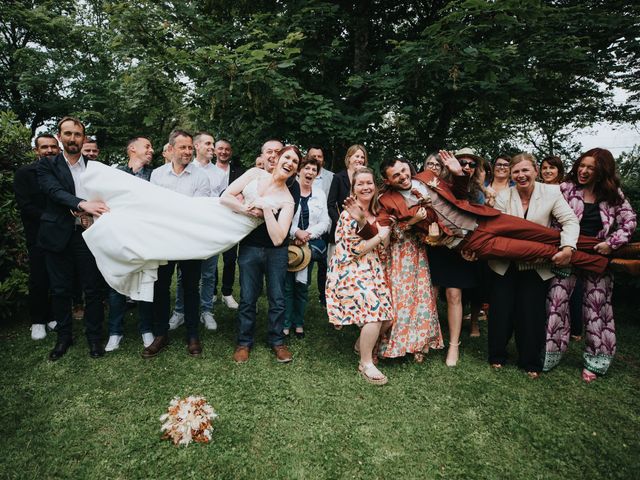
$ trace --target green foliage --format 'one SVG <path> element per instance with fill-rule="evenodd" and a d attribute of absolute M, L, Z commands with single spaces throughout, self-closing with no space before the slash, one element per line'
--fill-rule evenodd
<path fill-rule="evenodd" d="M 2 134 L 0 138 L 0 319 L 6 319 L 15 314 L 16 308 L 23 305 L 27 291 L 27 267 L 26 248 L 21 221 L 16 206 L 13 190 L 13 174 L 16 167 L 34 160 L 29 144 L 30 133 L 12 112 L 0 112 L 0 130 Z"/>
<path fill-rule="evenodd" d="M 125 141 L 132 135 L 148 135 L 158 151 L 175 126 L 204 130 L 231 140 L 237 153 L 250 164 L 264 139 L 276 137 L 304 146 L 320 142 L 337 165 L 350 143 L 365 143 L 373 163 L 390 154 L 418 159 L 436 148 L 470 145 L 492 158 L 507 145 L 533 144 L 537 154 L 571 153 L 580 148 L 571 141 L 573 130 L 603 120 L 632 121 L 638 118 L 638 104 L 614 105 L 611 93 L 616 86 L 638 95 L 637 57 L 640 41 L 636 34 L 640 6 L 633 2 L 613 1 L 468 0 L 340 2 L 313 0 L 238 2 L 221 1 L 177 2 L 102 0 L 79 1 L 21 0 L 0 5 L 0 108 L 11 108 L 31 129 L 73 112 L 89 123 L 89 133 L 97 136 L 106 162 L 122 158 Z"/>

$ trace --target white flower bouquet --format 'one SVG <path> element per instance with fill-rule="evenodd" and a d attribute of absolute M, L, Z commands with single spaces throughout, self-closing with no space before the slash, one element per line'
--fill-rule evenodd
<path fill-rule="evenodd" d="M 211 439 L 212 421 L 218 417 L 214 410 L 206 401 L 203 397 L 191 396 L 184 398 L 175 397 L 171 402 L 166 413 L 159 418 L 163 423 L 161 429 L 164 433 L 162 439 L 169 439 L 176 445 L 187 445 L 193 441 L 203 443 L 208 443 Z"/>

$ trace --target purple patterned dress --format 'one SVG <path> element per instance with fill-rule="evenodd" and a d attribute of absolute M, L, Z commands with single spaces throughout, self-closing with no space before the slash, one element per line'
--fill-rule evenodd
<path fill-rule="evenodd" d="M 585 349 L 583 354 L 584 368 L 594 373 L 605 374 L 611 363 L 616 350 L 615 326 L 611 301 L 613 289 L 613 276 L 609 271 L 601 275 L 580 272 L 584 285 L 584 294 L 582 302 L 583 320 L 585 324 Z M 544 372 L 554 368 L 560 361 L 568 346 L 570 335 L 570 321 L 569 300 L 576 284 L 577 275 L 573 274 L 566 278 L 554 278 L 551 283 L 547 299 L 548 318 L 546 340 L 546 349 L 544 363 Z M 596 235 L 614 250 L 629 242 L 636 227 L 636 215 L 629 203 L 620 191 L 623 201 L 618 207 L 610 205 L 606 202 L 598 203 L 603 229 Z M 580 221 L 583 217 L 584 205 L 583 191 L 571 182 L 565 182 L 560 185 L 562 193 Z"/>

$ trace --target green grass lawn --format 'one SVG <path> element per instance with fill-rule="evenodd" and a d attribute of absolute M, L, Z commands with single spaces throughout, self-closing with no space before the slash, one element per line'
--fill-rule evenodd
<path fill-rule="evenodd" d="M 0 471 L 1 478 L 218 478 L 370 479 L 437 478 L 588 478 L 638 478 L 640 474 L 640 327 L 636 311 L 618 304 L 618 354 L 607 376 L 587 386 L 580 379 L 582 343 L 572 346 L 562 365 L 535 382 L 511 365 L 500 371 L 491 370 L 486 361 L 486 322 L 481 322 L 482 338 L 470 339 L 465 325 L 460 365 L 452 369 L 444 366 L 444 351 L 432 352 L 421 365 L 408 360 L 385 361 L 381 368 L 390 378 L 389 384 L 381 388 L 367 384 L 356 374 L 357 358 L 351 349 L 357 334 L 356 328 L 335 331 L 327 326 L 326 315 L 315 300 L 309 306 L 305 340 L 290 340 L 294 361 L 287 365 L 277 364 L 266 344 L 266 301 L 261 300 L 256 343 L 249 363 L 236 366 L 231 359 L 234 347 L 235 313 L 216 303 L 217 332 L 203 332 L 204 355 L 196 360 L 186 355 L 183 327 L 173 333 L 171 346 L 157 358 L 144 361 L 140 356 L 142 346 L 132 314 L 126 320 L 126 335 L 120 349 L 98 360 L 89 359 L 80 324 L 75 325 L 76 343 L 65 357 L 54 364 L 46 359 L 55 337 L 33 343 L 26 321 L 18 320 L 0 329 L 1 394 Z M 203 395 L 219 414 L 212 443 L 176 447 L 161 437 L 159 418 L 173 396 Z"/>

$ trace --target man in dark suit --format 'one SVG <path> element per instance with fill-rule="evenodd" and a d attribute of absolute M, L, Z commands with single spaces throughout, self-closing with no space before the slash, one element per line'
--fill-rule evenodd
<path fill-rule="evenodd" d="M 57 137 L 64 151 L 48 161 L 38 163 L 38 179 L 41 190 L 46 197 L 46 203 L 38 234 L 38 245 L 44 249 L 51 290 L 53 317 L 57 324 L 58 339 L 54 348 L 49 355 L 49 360 L 56 361 L 64 355 L 73 342 L 71 309 L 72 305 L 74 269 L 78 269 L 85 298 L 85 331 L 89 345 L 89 355 L 95 359 L 104 355 L 101 334 L 104 318 L 103 301 L 103 281 L 94 259 L 82 236 L 81 217 L 86 215 L 99 216 L 109 210 L 102 201 L 85 201 L 81 174 L 86 170 L 86 163 L 81 153 L 85 132 L 84 126 L 77 118 L 65 117 L 58 124 Z"/>
<path fill-rule="evenodd" d="M 37 166 L 40 161 L 49 161 L 46 157 L 58 155 L 59 151 L 58 142 L 53 135 L 45 133 L 37 136 L 35 140 L 35 152 L 38 158 L 33 162 L 18 169 L 14 176 L 14 189 L 16 200 L 23 224 L 29 259 L 29 310 L 31 322 L 31 336 L 33 340 L 40 340 L 46 337 L 46 323 L 50 319 L 51 307 L 49 296 L 49 282 L 46 268 L 44 251 L 37 244 L 37 239 L 40 222 L 40 218 L 44 211 L 46 203 L 46 198 L 40 190 L 37 177 Z M 50 327 L 55 327 L 54 323 L 50 321 Z"/>

